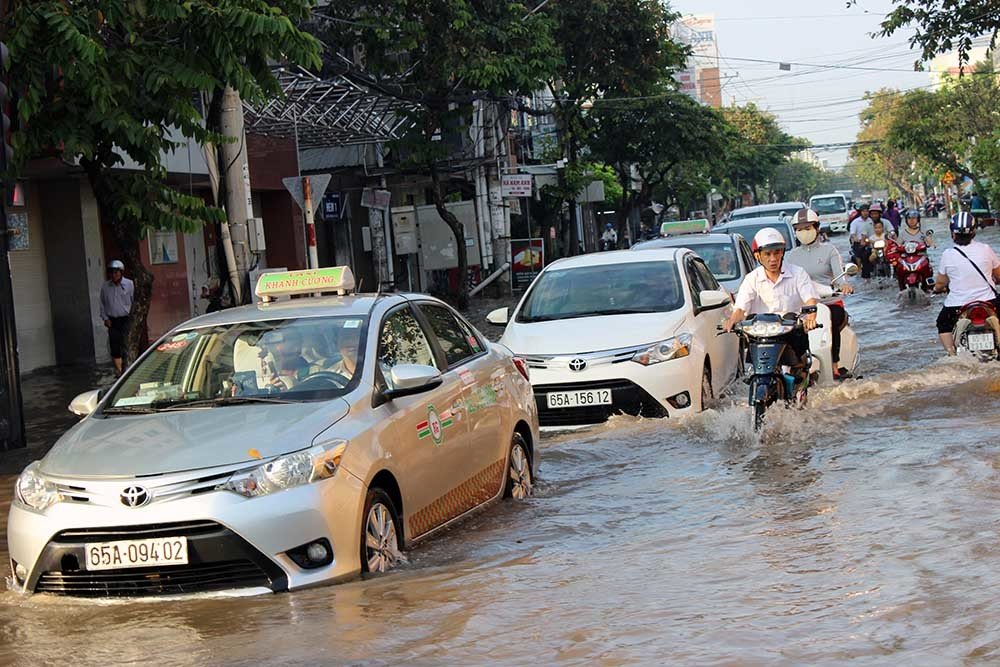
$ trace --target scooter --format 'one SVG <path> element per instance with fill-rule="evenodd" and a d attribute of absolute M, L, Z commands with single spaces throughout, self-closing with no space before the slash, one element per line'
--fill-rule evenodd
<path fill-rule="evenodd" d="M 892 267 L 887 257 L 887 240 L 880 239 L 873 242 L 872 245 L 874 258 L 872 264 L 873 269 L 872 272 L 873 277 L 877 279 L 880 287 L 884 287 L 885 279 L 892 277 Z"/>
<path fill-rule="evenodd" d="M 817 327 L 809 332 L 809 344 L 812 357 L 812 384 L 829 386 L 835 383 L 832 355 L 832 325 L 829 305 L 844 306 L 843 294 L 832 287 L 815 283 L 816 288 L 822 302 L 817 307 Z M 846 368 L 853 377 L 860 362 L 860 352 L 857 336 L 848 323 L 840 332 L 841 344 L 839 366 Z M 848 263 L 843 274 L 835 278 L 832 284 L 836 284 L 843 276 L 856 276 L 860 271 L 856 264 Z"/>
<path fill-rule="evenodd" d="M 932 290 L 934 282 L 932 269 L 927 252 L 927 244 L 917 241 L 907 241 L 900 246 L 899 259 L 895 263 L 895 268 L 901 289 L 900 296 L 906 301 L 912 304 L 920 300 L 926 300 L 926 296 Z"/>
<path fill-rule="evenodd" d="M 995 308 L 990 302 L 976 301 L 962 307 L 953 334 L 956 346 L 967 350 L 981 361 L 985 362 L 1000 358 L 1000 321 Z"/>

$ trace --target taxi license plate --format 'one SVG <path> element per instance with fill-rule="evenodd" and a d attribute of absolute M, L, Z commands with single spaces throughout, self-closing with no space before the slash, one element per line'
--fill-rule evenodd
<path fill-rule="evenodd" d="M 609 389 L 597 389 L 595 390 L 589 390 L 547 393 L 546 397 L 547 401 L 547 407 L 551 409 L 581 407 L 600 405 L 608 405 L 612 404 L 612 391 Z"/>
<path fill-rule="evenodd" d="M 970 351 L 986 351 L 994 349 L 994 338 L 993 334 L 987 333 L 981 334 L 971 334 L 967 335 L 967 346 Z"/>
<path fill-rule="evenodd" d="M 183 537 L 168 537 L 136 540 L 125 540 L 85 544 L 85 570 L 104 570 L 126 568 L 134 568 L 163 565 L 183 565 L 188 563 L 187 539 Z"/>

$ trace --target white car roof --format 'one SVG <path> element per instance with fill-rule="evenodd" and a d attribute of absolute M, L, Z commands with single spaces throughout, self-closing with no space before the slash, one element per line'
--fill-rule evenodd
<path fill-rule="evenodd" d="M 688 250 L 684 248 L 655 248 L 636 252 L 625 250 L 591 253 L 574 257 L 561 259 L 552 262 L 544 271 L 561 270 L 584 267 L 646 262 L 660 260 L 676 260 Z"/>
<path fill-rule="evenodd" d="M 785 202 L 779 202 L 757 205 L 735 209 L 731 212 L 732 214 L 741 213 L 739 214 L 761 212 L 784 209 L 794 206 L 805 207 L 805 203 L 796 201 L 789 201 Z"/>

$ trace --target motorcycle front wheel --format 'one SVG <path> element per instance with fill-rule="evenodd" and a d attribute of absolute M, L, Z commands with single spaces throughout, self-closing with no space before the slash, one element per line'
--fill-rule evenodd
<path fill-rule="evenodd" d="M 755 403 L 751 408 L 751 424 L 755 433 L 760 431 L 763 427 L 766 409 L 765 405 L 761 403 Z"/>

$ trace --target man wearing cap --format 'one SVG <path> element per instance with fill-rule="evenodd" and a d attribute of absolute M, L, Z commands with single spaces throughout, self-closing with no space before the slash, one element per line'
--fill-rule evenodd
<path fill-rule="evenodd" d="M 120 260 L 114 260 L 109 263 L 108 268 L 110 279 L 102 285 L 100 293 L 100 315 L 109 333 L 109 344 L 111 356 L 114 364 L 116 377 L 121 375 L 123 371 L 123 361 L 125 342 L 134 295 L 134 285 L 132 280 L 123 277 L 124 265 Z"/>
<path fill-rule="evenodd" d="M 752 249 L 760 265 L 745 277 L 737 294 L 733 313 L 723 326 L 726 331 L 731 331 L 734 325 L 746 318 L 748 314 L 776 313 L 782 315 L 791 312 L 799 313 L 805 306 L 814 306 L 819 303 L 819 296 L 809 274 L 799 266 L 784 262 L 785 246 L 784 236 L 776 229 L 768 227 L 758 231 L 753 240 Z M 803 330 L 799 330 L 790 338 L 789 343 L 797 358 L 783 362 L 800 372 L 803 368 L 805 354 L 808 350 L 808 337 L 805 332 L 816 327 L 816 310 L 802 315 Z"/>

